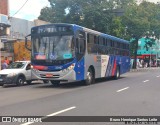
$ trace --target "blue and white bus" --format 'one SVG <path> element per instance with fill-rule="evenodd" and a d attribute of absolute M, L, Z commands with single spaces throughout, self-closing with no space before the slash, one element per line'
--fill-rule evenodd
<path fill-rule="evenodd" d="M 113 77 L 117 80 L 121 74 L 128 72 L 130 69 L 129 43 L 128 41 L 106 34 L 102 33 L 80 26 L 73 24 L 48 24 L 46 25 L 36 26 L 31 29 L 31 34 L 26 37 L 26 47 L 27 45 L 27 37 L 31 35 L 31 56 L 32 72 L 32 76 L 36 79 L 51 81 L 52 85 L 56 85 L 64 81 L 83 81 L 87 85 L 93 84 L 96 78 Z"/>

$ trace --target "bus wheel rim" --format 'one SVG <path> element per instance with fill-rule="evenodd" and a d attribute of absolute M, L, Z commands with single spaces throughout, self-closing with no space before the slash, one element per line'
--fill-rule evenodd
<path fill-rule="evenodd" d="M 120 72 L 119 74 L 119 70 L 117 70 L 117 77 L 118 79 Z"/>
<path fill-rule="evenodd" d="M 87 79 L 89 83 L 91 83 L 92 77 L 91 72 L 87 72 Z"/>

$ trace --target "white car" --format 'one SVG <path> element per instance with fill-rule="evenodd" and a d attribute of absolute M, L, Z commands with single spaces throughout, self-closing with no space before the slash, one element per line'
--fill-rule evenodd
<path fill-rule="evenodd" d="M 16 61 L 9 65 L 7 69 L 4 69 L 0 71 L 0 84 L 2 85 L 6 84 L 10 84 L 23 85 L 25 81 L 26 82 L 29 84 L 35 79 L 32 79 L 31 72 L 31 65 L 30 61 Z"/>

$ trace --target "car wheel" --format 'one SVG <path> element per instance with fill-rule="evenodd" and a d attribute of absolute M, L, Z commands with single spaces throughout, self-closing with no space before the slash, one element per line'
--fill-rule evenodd
<path fill-rule="evenodd" d="M 57 86 L 59 86 L 60 82 L 61 81 L 51 81 L 52 85 Z"/>
<path fill-rule="evenodd" d="M 29 81 L 26 81 L 29 86 L 32 82 L 31 80 L 27 80 Z"/>
<path fill-rule="evenodd" d="M 24 84 L 25 80 L 26 79 L 22 76 L 19 76 L 17 79 L 16 85 L 17 84 L 19 86 Z"/>

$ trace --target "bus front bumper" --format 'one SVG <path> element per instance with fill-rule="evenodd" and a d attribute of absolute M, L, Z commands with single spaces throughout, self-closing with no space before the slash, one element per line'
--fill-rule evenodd
<path fill-rule="evenodd" d="M 48 80 L 53 81 L 51 80 L 56 81 L 68 81 L 69 82 L 77 80 L 76 79 L 76 74 L 74 70 L 71 70 L 67 72 L 60 71 L 52 72 L 41 71 L 37 71 L 32 69 L 32 78 L 35 79 L 44 80 Z"/>

